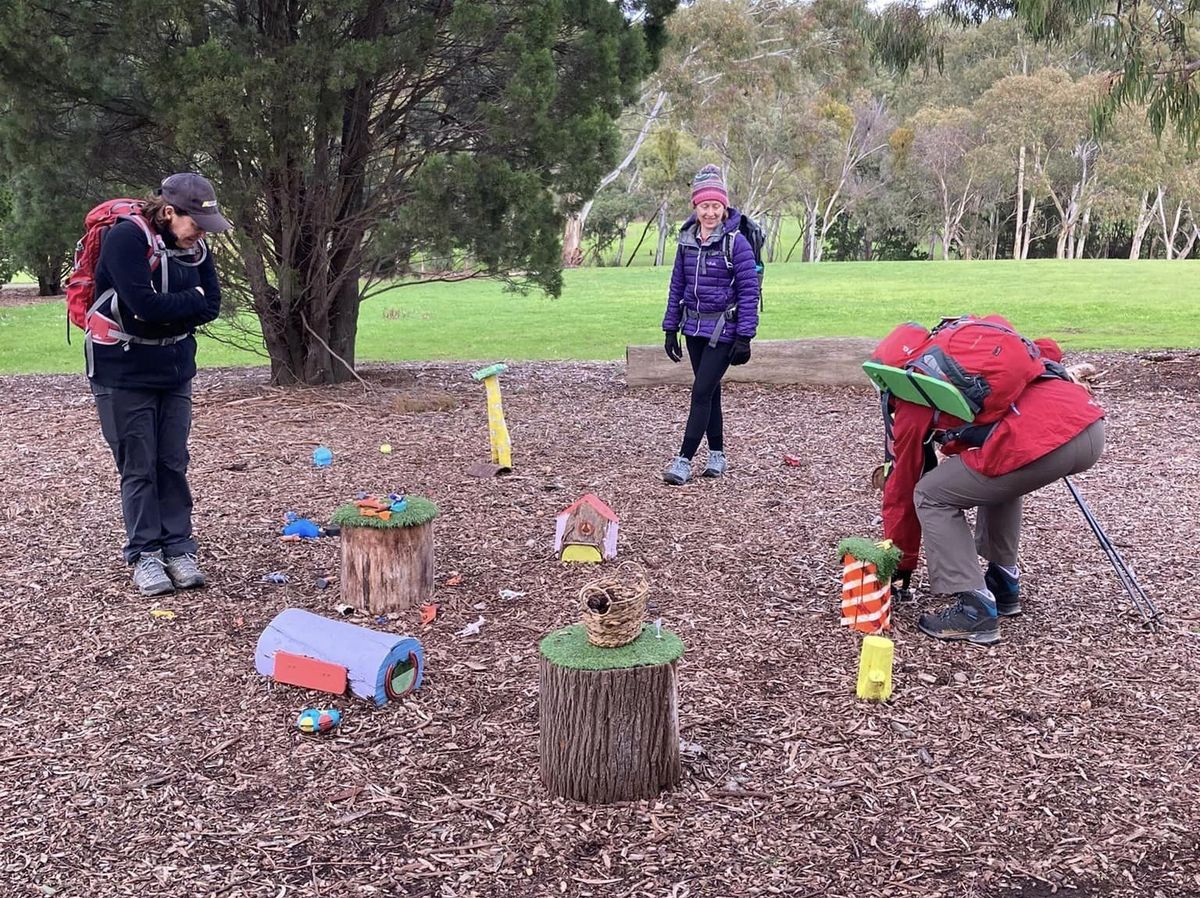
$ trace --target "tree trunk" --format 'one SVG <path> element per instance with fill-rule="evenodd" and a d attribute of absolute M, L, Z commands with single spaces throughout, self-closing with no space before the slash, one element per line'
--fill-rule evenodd
<path fill-rule="evenodd" d="M 1174 215 L 1173 220 L 1168 226 L 1165 207 L 1161 200 L 1160 192 L 1159 215 L 1166 260 L 1173 260 L 1175 253 L 1175 244 L 1184 205 L 1182 201 L 1178 203 Z"/>
<path fill-rule="evenodd" d="M 1195 245 L 1200 234 L 1200 227 L 1193 224 L 1191 233 L 1186 244 L 1176 255 L 1176 260 L 1183 260 L 1188 258 Z"/>
<path fill-rule="evenodd" d="M 1020 258 L 1024 260 L 1028 258 L 1028 254 L 1032 237 L 1032 229 L 1034 212 L 1036 204 L 1036 196 L 1031 192 L 1030 194 L 1028 207 L 1025 214 L 1025 230 L 1022 242 Z"/>
<path fill-rule="evenodd" d="M 1079 231 L 1075 243 L 1074 258 L 1079 259 L 1084 257 L 1085 244 L 1089 235 L 1090 225 L 1090 217 L 1092 205 L 1090 199 L 1085 207 L 1079 227 Z"/>
<path fill-rule="evenodd" d="M 680 778 L 677 682 L 676 662 L 635 667 L 593 670 L 559 666 L 543 655 L 539 657 L 540 770 L 543 783 L 555 795 L 593 804 L 650 798 L 677 784 Z"/>
<path fill-rule="evenodd" d="M 1162 195 L 1162 188 L 1160 187 L 1155 201 L 1151 205 L 1148 192 L 1143 196 L 1141 207 L 1131 243 L 1129 259 L 1135 260 L 1140 258 L 1143 241 L 1157 208 L 1161 201 Z"/>
<path fill-rule="evenodd" d="M 669 224 L 666 203 L 664 203 L 659 207 L 658 218 L 658 233 L 655 258 L 654 265 L 659 266 L 665 264 L 665 255 Z"/>
<path fill-rule="evenodd" d="M 1025 255 L 1023 248 L 1025 244 L 1024 237 L 1024 187 L 1026 159 L 1026 147 L 1022 144 L 1019 149 L 1017 168 L 1016 203 L 1015 209 L 1016 213 L 1015 232 L 1012 258 L 1016 260 L 1023 259 Z"/>
<path fill-rule="evenodd" d="M 44 269 L 40 267 L 36 274 L 38 285 L 38 295 L 44 297 L 63 294 L 61 269 L 57 266 L 48 265 Z"/>
<path fill-rule="evenodd" d="M 410 527 L 343 527 L 341 533 L 341 600 L 357 609 L 369 611 L 372 615 L 407 610 L 427 602 L 434 592 L 435 567 L 433 521 Z"/>
<path fill-rule="evenodd" d="M 779 244 L 782 228 L 782 224 L 783 212 L 776 212 L 770 217 L 771 227 L 770 238 L 766 246 L 767 256 L 766 261 L 769 263 L 775 263 L 780 248 Z"/>
<path fill-rule="evenodd" d="M 572 212 L 567 215 L 564 229 L 562 255 L 562 263 L 565 268 L 578 267 L 582 262 L 582 236 L 584 221 L 581 212 Z"/>
<path fill-rule="evenodd" d="M 815 207 L 807 209 L 806 213 L 805 250 L 805 259 L 810 262 L 815 262 L 819 260 L 819 255 L 817 249 L 817 241 L 816 237 L 817 233 L 816 211 Z"/>

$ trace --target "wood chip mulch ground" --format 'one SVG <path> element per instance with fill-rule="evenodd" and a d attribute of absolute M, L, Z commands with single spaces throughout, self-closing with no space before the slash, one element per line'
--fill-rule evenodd
<path fill-rule="evenodd" d="M 1200 353 L 1085 356 L 1103 372 L 1098 394 L 1110 417 L 1109 451 L 1077 485 L 1170 625 L 1158 635 L 1145 632 L 1065 487 L 1053 484 L 1028 500 L 1023 555 L 1025 616 L 1002 622 L 1003 643 L 991 649 L 939 644 L 915 632 L 916 606 L 896 614 L 896 695 L 883 706 L 854 699 L 858 638 L 837 625 L 840 538 L 876 534 L 879 497 L 868 485 L 882 439 L 871 391 L 728 384 L 724 389 L 730 468 L 725 479 L 668 487 L 658 477 L 679 442 L 687 401 L 685 387 L 627 390 L 619 365 L 517 363 L 501 378 L 517 467 L 511 476 L 478 481 L 463 472 L 487 454 L 486 403 L 468 365 L 367 366 L 360 384 L 318 391 L 271 389 L 262 371 L 205 371 L 197 380 L 192 455 L 195 522 L 211 587 L 159 601 L 175 619 L 152 617 L 153 602 L 132 592 L 124 564 L 116 475 L 82 376 L 0 378 L 0 608 L 6 619 L 0 663 L 0 894 L 40 896 L 672 896 L 1139 896 L 1165 898 L 1200 895 L 1200 619 L 1195 593 L 1200 513 Z M 555 514 L 585 491 L 595 491 L 621 515 L 620 559 L 638 561 L 651 578 L 651 613 L 686 642 L 679 701 L 684 777 L 674 792 L 625 806 L 587 807 L 548 796 L 538 781 L 536 640 L 577 619 L 576 594 L 597 571 L 557 564 L 551 553 Z M 270 684 L 253 671 L 254 644 L 269 619 L 288 606 L 333 616 L 339 593 L 314 581 L 339 570 L 339 542 L 281 543 L 276 536 L 288 510 L 322 520 L 358 491 L 418 493 L 437 501 L 438 618 L 422 628 L 415 612 L 374 626 L 419 637 L 428 652 L 427 683 L 416 695 L 381 708 Z M 303 736 L 293 726 L 302 707 L 333 705 L 345 713 L 336 735 Z M 335 452 L 328 470 L 310 464 L 318 444 Z M 275 570 L 288 574 L 286 586 L 262 581 Z M 482 616 L 479 635 L 457 635 Z"/>

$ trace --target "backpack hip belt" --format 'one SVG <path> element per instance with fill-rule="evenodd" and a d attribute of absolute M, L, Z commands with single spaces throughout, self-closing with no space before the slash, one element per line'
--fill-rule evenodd
<path fill-rule="evenodd" d="M 705 312 L 693 311 L 685 305 L 683 311 L 681 327 L 685 329 L 689 320 L 698 321 L 715 321 L 714 328 L 708 343 L 709 348 L 715 348 L 718 344 L 727 323 L 735 323 L 737 318 L 737 302 L 718 312 Z"/>
<path fill-rule="evenodd" d="M 132 344 L 163 346 L 172 345 L 186 339 L 190 334 L 184 334 L 161 338 L 146 338 L 128 333 L 121 319 L 116 291 L 111 289 L 101 294 L 87 312 L 84 338 L 86 374 L 90 379 L 95 374 L 94 353 L 93 346 L 97 344 L 107 346 L 122 344 L 123 351 L 128 351 Z M 112 300 L 111 310 L 112 316 L 105 315 L 98 310 L 108 299 Z M 166 281 L 164 264 L 164 283 Z"/>

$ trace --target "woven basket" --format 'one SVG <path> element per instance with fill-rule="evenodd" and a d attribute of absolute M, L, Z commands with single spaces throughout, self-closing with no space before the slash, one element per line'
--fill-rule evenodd
<path fill-rule="evenodd" d="M 625 572 L 625 577 L 616 576 L 597 579 L 584 585 L 580 591 L 582 619 L 590 644 L 599 647 L 620 647 L 633 641 L 640 635 L 645 614 L 648 585 L 644 575 L 639 570 Z"/>

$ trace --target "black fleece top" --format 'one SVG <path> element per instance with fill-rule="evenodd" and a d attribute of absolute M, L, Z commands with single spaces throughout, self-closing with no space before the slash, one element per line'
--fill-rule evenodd
<path fill-rule="evenodd" d="M 208 256 L 199 266 L 184 263 L 195 261 L 190 257 L 164 257 L 168 267 L 167 292 L 162 292 L 162 272 L 150 269 L 147 240 L 141 228 L 134 221 L 120 221 L 104 237 L 95 273 L 95 296 L 115 288 L 123 328 L 132 335 L 155 339 L 184 335 L 185 339 L 166 345 L 134 343 L 108 346 L 93 343 L 94 372 L 91 379 L 102 386 L 130 389 L 172 389 L 189 381 L 196 374 L 194 329 L 219 317 L 221 295 L 212 258 Z M 169 228 L 162 234 L 168 250 L 176 247 Z M 110 302 L 98 310 L 112 318 Z"/>

